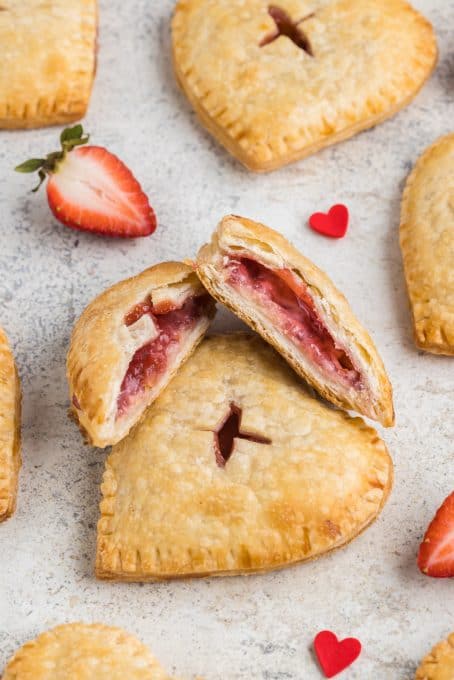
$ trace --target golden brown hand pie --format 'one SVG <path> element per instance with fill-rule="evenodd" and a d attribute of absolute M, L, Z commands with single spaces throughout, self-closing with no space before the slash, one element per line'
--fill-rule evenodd
<path fill-rule="evenodd" d="M 415 680 L 454 680 L 454 632 L 448 638 L 435 646 L 430 653 L 423 660 L 416 673 Z"/>
<path fill-rule="evenodd" d="M 146 581 L 195 576 L 222 575 L 264 571 L 315 558 L 352 540 L 376 518 L 387 498 L 392 484 L 392 461 L 378 434 L 358 418 L 354 419 L 319 402 L 309 394 L 286 363 L 256 335 L 237 334 L 207 337 L 147 412 L 146 416 L 112 452 L 106 464 L 102 487 L 101 517 L 99 521 L 96 572 L 99 578 L 132 581 Z"/>
<path fill-rule="evenodd" d="M 2 680 L 173 680 L 165 672 L 147 648 L 133 636 L 118 628 L 95 624 L 72 623 L 59 626 L 42 634 L 34 640 L 27 643 L 17 651 L 6 667 Z"/>
<path fill-rule="evenodd" d="M 153 266 L 135 277 L 119 282 L 94 299 L 84 311 L 75 326 L 67 359 L 67 372 L 73 413 L 90 442 L 96 446 L 105 447 L 122 439 L 194 349 L 205 333 L 214 314 L 214 303 L 190 267 L 180 262 L 168 262 Z"/>
<path fill-rule="evenodd" d="M 178 0 L 172 23 L 174 65 L 177 78 L 204 126 L 237 158 L 252 171 L 268 171 L 313 153 L 324 147 L 349 137 L 386 119 L 410 102 L 433 70 L 438 54 L 432 26 L 404 0 L 254 0 Z"/>
<path fill-rule="evenodd" d="M 370 337 L 354 316 L 346 299 L 335 287 L 328 277 L 311 262 L 300 254 L 282 235 L 260 224 L 247 219 L 231 215 L 221 221 L 210 243 L 200 250 L 197 261 L 198 273 L 205 286 L 214 297 L 225 304 L 238 316 L 256 330 L 282 354 L 294 369 L 326 398 L 338 406 L 355 410 L 390 427 L 394 420 L 391 387 L 382 362 Z"/>
<path fill-rule="evenodd" d="M 21 403 L 20 382 L 12 353 L 5 334 L 0 327 L 0 522 L 8 518 L 14 511 L 16 504 L 18 476 L 21 463 L 20 452 L 20 445 L 21 435 L 20 431 Z"/>
<path fill-rule="evenodd" d="M 93 0 L 0 0 L 0 43 L 2 52 L 0 74 L 0 128 L 28 128 L 65 123 L 79 119 L 86 113 L 96 66 L 97 1 Z"/>
<path fill-rule="evenodd" d="M 412 307 L 415 341 L 418 347 L 432 353 L 454 355 L 454 133 L 438 140 L 421 156 L 407 181 L 403 197 L 400 231 L 400 239 L 408 290 Z"/>

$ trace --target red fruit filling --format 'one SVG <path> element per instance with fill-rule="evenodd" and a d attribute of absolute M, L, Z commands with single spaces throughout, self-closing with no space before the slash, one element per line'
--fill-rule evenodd
<path fill-rule="evenodd" d="M 338 346 L 318 314 L 311 296 L 306 285 L 289 269 L 272 270 L 255 260 L 244 257 L 240 258 L 230 258 L 225 266 L 228 272 L 227 283 L 243 295 L 248 297 L 262 308 L 267 316 L 286 337 L 290 338 L 309 360 L 319 366 L 322 371 L 349 387 L 359 389 L 363 388 L 361 375 L 344 349 Z"/>
<path fill-rule="evenodd" d="M 166 370 L 170 356 L 178 347 L 183 335 L 192 330 L 198 320 L 204 315 L 209 297 L 205 295 L 187 298 L 180 308 L 169 309 L 169 305 L 161 305 L 154 308 L 150 297 L 137 305 L 125 316 L 125 325 L 130 326 L 147 313 L 151 316 L 159 331 L 159 335 L 153 340 L 145 344 L 135 352 L 122 382 L 117 402 L 117 417 L 121 417 L 143 392 L 153 386 Z"/>

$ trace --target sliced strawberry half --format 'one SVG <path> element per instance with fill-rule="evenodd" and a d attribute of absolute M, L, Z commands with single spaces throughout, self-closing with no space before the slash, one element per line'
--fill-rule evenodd
<path fill-rule="evenodd" d="M 426 533 L 420 547 L 417 561 L 419 569 L 426 575 L 439 578 L 454 577 L 454 491 L 445 500 L 427 529 Z"/>
<path fill-rule="evenodd" d="M 15 168 L 21 172 L 30 172 L 39 171 L 40 182 L 36 191 L 48 175 L 47 196 L 49 205 L 56 218 L 64 224 L 72 228 L 115 237 L 135 237 L 146 236 L 154 232 L 157 226 L 155 214 L 139 183 L 121 160 L 105 148 L 97 146 L 84 146 L 88 140 L 88 135 L 84 135 L 82 125 L 64 130 L 61 136 L 62 150 L 48 155 L 45 159 L 32 159 Z"/>

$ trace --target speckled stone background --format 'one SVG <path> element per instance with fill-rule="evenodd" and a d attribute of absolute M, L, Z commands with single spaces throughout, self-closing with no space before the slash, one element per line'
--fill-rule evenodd
<path fill-rule="evenodd" d="M 247 173 L 202 130 L 174 81 L 169 54 L 169 22 L 173 0 L 102 0 L 98 73 L 86 125 L 94 142 L 110 147 L 136 172 L 157 212 L 160 227 L 152 237 L 135 241 L 112 241 L 77 233 L 57 224 L 47 208 L 44 193 L 30 194 L 32 178 L 11 172 L 15 163 L 54 149 L 59 129 L 0 134 L 0 280 L 1 320 L 14 346 L 23 383 L 23 460 L 18 508 L 15 517 L 0 527 L 0 669 L 17 646 L 44 629 L 70 620 L 98 620 L 124 627 L 146 641 L 166 667 L 186 680 L 200 674 L 207 680 L 313 680 L 321 677 L 311 651 L 312 637 L 328 626 L 341 636 L 358 635 L 365 649 L 361 657 L 344 675 L 347 680 L 412 680 L 419 658 L 454 627 L 454 582 L 424 578 L 414 564 L 419 541 L 436 508 L 454 486 L 454 360 L 420 354 L 413 345 L 398 242 L 399 206 L 404 179 L 420 152 L 438 136 L 454 129 L 454 3 L 450 0 L 414 0 L 436 26 L 441 57 L 436 73 L 412 105 L 388 123 L 290 167 L 262 177 Z M 378 343 L 395 388 L 396 428 L 383 433 L 396 465 L 395 489 L 379 521 L 347 548 L 318 561 L 269 575 L 180 582 L 158 585 L 110 584 L 95 581 L 93 571 L 99 491 L 105 452 L 84 447 L 76 427 L 67 419 L 66 353 L 72 324 L 90 299 L 108 285 L 164 259 L 190 257 L 207 238 L 221 216 L 231 211 L 260 220 L 280 230 L 333 277 Z M 312 233 L 306 226 L 310 213 L 342 201 L 350 207 L 352 218 L 347 238 L 333 242 Z M 216 325 L 239 325 L 226 312 Z"/>

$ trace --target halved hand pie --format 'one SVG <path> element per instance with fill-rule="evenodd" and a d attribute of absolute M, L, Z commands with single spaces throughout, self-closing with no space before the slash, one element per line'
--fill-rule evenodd
<path fill-rule="evenodd" d="M 0 70 L 0 128 L 28 128 L 65 123 L 79 119 L 84 115 L 88 104 L 96 67 L 97 0 L 53 0 L 49 2 L 38 2 L 34 0 L 2 0 L 0 8 L 0 44 L 2 48 L 2 66 Z"/>
<path fill-rule="evenodd" d="M 404 0 L 219 0 L 178 0 L 172 23 L 173 51 L 176 76 L 203 124 L 232 154 L 251 170 L 262 171 L 271 170 L 315 152 L 321 148 L 347 138 L 392 116 L 415 96 L 436 65 L 437 50 L 434 33 L 430 24 Z"/>
<path fill-rule="evenodd" d="M 107 461 L 102 486 L 101 517 L 98 526 L 96 573 L 99 578 L 138 581 L 265 571 L 314 558 L 351 541 L 376 518 L 387 498 L 392 484 L 392 460 L 379 436 L 359 418 L 353 419 L 313 399 L 283 360 L 257 336 L 235 335 L 207 337 L 147 412 L 141 423 L 113 450 Z"/>
<path fill-rule="evenodd" d="M 355 410 L 390 427 L 394 420 L 391 387 L 382 362 L 370 337 L 356 319 L 347 301 L 326 275 L 300 253 L 278 233 L 258 223 L 236 216 L 228 216 L 222 220 L 210 243 L 200 250 L 197 261 L 198 274 L 206 287 L 214 297 L 225 304 L 238 316 L 256 330 L 284 356 L 294 369 L 326 398 L 338 406 Z"/>
<path fill-rule="evenodd" d="M 415 680 L 454 680 L 454 632 L 447 639 L 437 644 L 427 656 L 423 660 L 416 673 Z"/>
<path fill-rule="evenodd" d="M 421 157 L 407 180 L 403 198 L 400 231 L 400 239 L 409 296 L 412 308 L 415 340 L 418 347 L 429 352 L 450 355 L 454 353 L 454 133 L 437 140 Z"/>
<path fill-rule="evenodd" d="M 153 401 L 204 335 L 214 314 L 214 302 L 189 266 L 178 262 L 167 262 L 151 267 L 135 277 L 117 283 L 91 302 L 75 325 L 67 360 L 67 371 L 73 413 L 90 442 L 96 446 L 105 447 L 122 439 L 141 416 L 146 407 Z"/>
<path fill-rule="evenodd" d="M 0 522 L 8 518 L 14 511 L 16 504 L 18 475 L 21 463 L 20 450 L 21 433 L 20 429 L 21 407 L 21 396 L 19 379 L 13 356 L 4 332 L 0 327 Z"/>
<path fill-rule="evenodd" d="M 118 628 L 95 624 L 72 623 L 59 626 L 42 634 L 34 640 L 27 643 L 17 651 L 8 663 L 1 680 L 173 680 L 162 668 L 145 645 L 133 636 Z"/>

